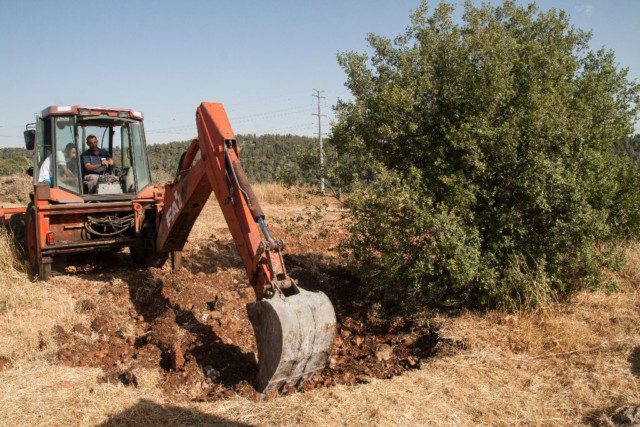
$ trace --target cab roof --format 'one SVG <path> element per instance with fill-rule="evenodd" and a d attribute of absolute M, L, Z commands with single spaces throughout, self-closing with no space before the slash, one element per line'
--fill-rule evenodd
<path fill-rule="evenodd" d="M 135 110 L 121 108 L 89 106 L 85 105 L 75 105 L 71 106 L 50 106 L 41 111 L 41 116 L 43 118 L 51 116 L 104 116 L 125 118 L 129 118 L 135 120 L 143 121 L 143 113 Z"/>

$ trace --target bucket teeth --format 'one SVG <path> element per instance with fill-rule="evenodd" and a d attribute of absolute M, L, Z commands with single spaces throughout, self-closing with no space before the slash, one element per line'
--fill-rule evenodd
<path fill-rule="evenodd" d="M 336 319 L 332 304 L 324 293 L 307 291 L 298 288 L 299 293 L 289 296 L 276 295 L 270 299 L 263 299 L 247 305 L 247 311 L 255 333 L 259 359 L 257 385 L 259 391 L 281 390 L 290 386 L 297 386 L 323 369 L 329 355 L 335 334 Z"/>

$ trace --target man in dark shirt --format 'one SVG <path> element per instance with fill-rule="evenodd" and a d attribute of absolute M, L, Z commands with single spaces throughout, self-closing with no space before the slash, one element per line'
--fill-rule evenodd
<path fill-rule="evenodd" d="M 114 163 L 112 157 L 108 151 L 98 147 L 99 142 L 95 135 L 90 135 L 85 139 L 89 147 L 81 156 L 84 179 L 89 194 L 95 193 L 97 188 L 98 179 L 106 170 L 107 166 L 112 166 Z"/>

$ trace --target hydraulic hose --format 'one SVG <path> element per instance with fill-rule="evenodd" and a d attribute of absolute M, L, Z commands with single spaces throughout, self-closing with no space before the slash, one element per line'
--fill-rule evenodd
<path fill-rule="evenodd" d="M 245 197 L 247 203 L 253 218 L 258 223 L 260 219 L 264 220 L 265 216 L 261 208 L 258 200 L 244 172 L 238 159 L 233 160 L 229 154 L 226 146 L 224 147 L 225 153 L 225 159 L 236 184 Z"/>

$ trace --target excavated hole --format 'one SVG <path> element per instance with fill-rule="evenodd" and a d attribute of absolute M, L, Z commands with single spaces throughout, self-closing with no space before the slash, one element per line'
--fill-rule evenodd
<path fill-rule="evenodd" d="M 91 326 L 77 325 L 67 331 L 59 327 L 54 331 L 58 347 L 57 360 L 65 365 L 101 367 L 106 373 L 102 381 L 117 382 L 132 387 L 139 385 L 134 373 L 137 368 L 155 369 L 160 372 L 159 384 L 165 392 L 177 398 L 195 401 L 209 401 L 238 395 L 254 399 L 259 397 L 253 386 L 256 369 L 256 351 L 253 331 L 244 305 L 254 299 L 253 291 L 245 285 L 245 272 L 234 264 L 216 268 L 217 272 L 182 269 L 176 272 L 158 269 L 125 271 L 119 276 L 107 280 L 91 299 L 93 304 L 88 304 L 86 299 L 79 303 L 77 309 L 92 316 Z M 437 327 L 427 325 L 418 328 L 403 318 L 380 319 L 353 299 L 348 276 L 344 271 L 307 265 L 313 258 L 288 256 L 287 261 L 302 286 L 308 289 L 317 286 L 328 294 L 334 304 L 338 321 L 338 331 L 327 366 L 320 374 L 300 386 L 302 391 L 339 384 L 355 385 L 369 382 L 373 378 L 386 379 L 420 367 L 427 359 L 437 354 L 449 354 L 463 348 L 465 344 L 439 338 Z M 285 394 L 298 391 L 292 387 L 281 392 Z"/>

